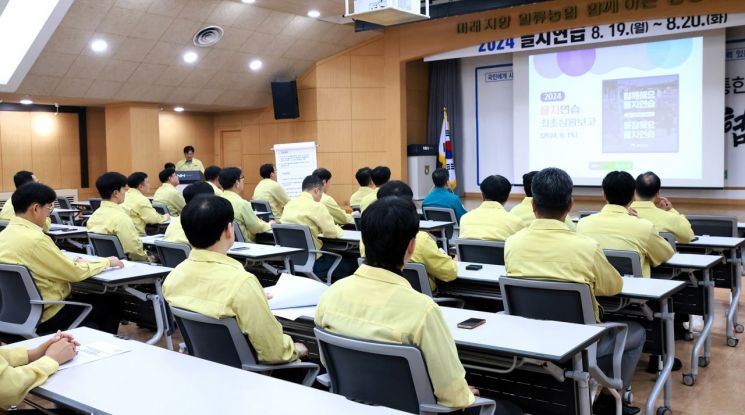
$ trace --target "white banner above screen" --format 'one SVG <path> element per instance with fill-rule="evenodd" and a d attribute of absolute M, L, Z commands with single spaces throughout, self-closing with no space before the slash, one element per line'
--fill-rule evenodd
<path fill-rule="evenodd" d="M 304 178 L 312 173 L 317 167 L 316 146 L 316 142 L 305 142 L 301 143 L 278 144 L 273 147 L 275 154 L 277 178 L 278 183 L 282 185 L 289 197 L 294 197 L 298 195 L 302 192 L 302 182 Z"/>
<path fill-rule="evenodd" d="M 424 58 L 424 61 L 433 61 L 499 54 L 505 53 L 526 52 L 537 50 L 586 45 L 597 43 L 637 39 L 694 32 L 745 25 L 745 12 L 734 14 L 719 14 L 673 17 L 665 19 L 630 22 L 624 22 L 545 32 L 487 42 L 474 46 L 430 56 Z"/>
<path fill-rule="evenodd" d="M 731 187 L 745 187 L 745 165 L 742 161 L 745 156 L 745 39 L 727 41 L 726 58 L 725 101 L 726 106 L 724 119 L 725 125 L 726 171 L 725 185 Z"/>

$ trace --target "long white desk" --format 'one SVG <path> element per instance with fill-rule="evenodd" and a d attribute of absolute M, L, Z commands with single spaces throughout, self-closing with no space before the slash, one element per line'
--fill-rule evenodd
<path fill-rule="evenodd" d="M 420 220 L 419 227 L 420 230 L 432 233 L 439 233 L 439 238 L 438 238 L 441 242 L 443 249 L 447 252 L 449 248 L 447 233 L 447 230 L 453 227 L 456 223 L 449 221 L 442 221 L 424 220 Z"/>
<path fill-rule="evenodd" d="M 109 334 L 86 328 L 78 328 L 69 332 L 83 344 L 102 341 L 126 348 L 132 351 L 60 371 L 50 377 L 46 383 L 32 390 L 32 394 L 62 405 L 92 414 L 183 414 L 299 414 L 401 414 L 401 412 L 387 408 L 359 404 L 334 394 L 208 361 L 130 340 L 119 339 Z M 44 337 L 18 343 L 11 346 L 35 346 L 46 338 Z"/>
<path fill-rule="evenodd" d="M 156 324 L 156 331 L 147 344 L 155 344 L 165 334 L 168 321 L 165 302 L 162 292 L 162 279 L 173 269 L 166 267 L 130 261 L 125 261 L 129 267 L 108 269 L 82 282 L 73 284 L 78 289 L 95 293 L 102 291 L 90 288 L 91 283 L 104 286 L 104 292 L 108 289 L 121 289 L 143 301 L 148 301 L 152 303 Z M 93 260 L 100 259 L 100 257 L 70 252 L 62 252 L 69 258 L 73 260 L 80 258 L 87 260 Z M 132 287 L 137 284 L 152 284 L 157 294 L 145 293 Z M 166 342 L 169 349 L 173 348 L 171 336 L 167 335 Z"/>

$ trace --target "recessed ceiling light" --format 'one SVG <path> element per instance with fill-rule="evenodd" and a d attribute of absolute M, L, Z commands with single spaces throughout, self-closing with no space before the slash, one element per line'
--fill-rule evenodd
<path fill-rule="evenodd" d="M 258 59 L 253 59 L 249 64 L 249 68 L 252 70 L 256 71 L 262 68 L 263 64 L 263 62 L 262 61 Z"/>
<path fill-rule="evenodd" d="M 29 105 L 33 104 L 33 101 L 31 99 L 27 99 L 27 98 L 25 99 L 21 99 L 19 102 L 24 105 Z"/>
<path fill-rule="evenodd" d="M 176 106 L 175 108 L 174 106 L 174 111 L 177 112 L 182 112 L 184 111 L 184 107 L 180 106 Z"/>
<path fill-rule="evenodd" d="M 255 0 L 240 0 L 244 3 L 247 4 L 251 4 L 255 3 Z"/>
<path fill-rule="evenodd" d="M 97 40 L 92 41 L 90 45 L 91 49 L 95 52 L 103 52 L 107 50 L 108 46 L 107 42 L 105 40 L 99 39 L 95 39 Z"/>
<path fill-rule="evenodd" d="M 193 63 L 197 61 L 198 57 L 197 53 L 192 51 L 189 51 L 184 53 L 182 57 L 184 62 L 189 63 Z"/>
<path fill-rule="evenodd" d="M 321 13 L 317 10 L 311 10 L 307 12 L 308 17 L 315 18 L 319 18 L 321 15 Z"/>

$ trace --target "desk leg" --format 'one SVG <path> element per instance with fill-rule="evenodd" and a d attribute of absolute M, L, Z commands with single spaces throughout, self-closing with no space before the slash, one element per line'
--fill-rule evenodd
<path fill-rule="evenodd" d="M 743 327 L 738 323 L 737 318 L 741 288 L 741 266 L 740 261 L 737 256 L 737 249 L 733 249 L 731 252 L 731 263 L 734 268 L 731 295 L 730 305 L 727 312 L 726 321 L 726 344 L 731 347 L 736 347 L 739 341 L 735 334 L 743 332 Z"/>
<path fill-rule="evenodd" d="M 156 322 L 156 333 L 145 343 L 152 345 L 156 344 L 164 334 L 165 330 L 164 321 L 168 319 L 164 317 L 165 311 L 163 302 L 162 291 L 159 280 L 154 283 L 156 290 L 156 294 L 147 294 L 126 285 L 123 289 L 130 294 L 143 301 L 148 301 L 152 302 L 154 314 Z M 170 343 L 170 350 L 173 350 L 172 340 Z"/>
<path fill-rule="evenodd" d="M 441 238 L 443 245 L 443 250 L 447 253 L 449 252 L 449 248 L 447 234 L 446 229 L 442 228 L 440 232 L 441 234 Z"/>
<path fill-rule="evenodd" d="M 173 343 L 172 335 L 175 329 L 167 311 L 168 306 L 165 301 L 162 290 L 162 282 L 160 279 L 156 279 L 155 283 L 155 287 L 158 298 L 159 307 L 160 309 L 161 317 L 164 322 L 163 326 L 165 327 L 166 341 L 166 345 L 169 350 L 174 350 Z M 157 323 L 157 316 L 156 321 Z"/>
<path fill-rule="evenodd" d="M 656 317 L 661 319 L 663 323 L 664 341 L 664 351 L 663 349 L 664 362 L 663 369 L 658 375 L 656 382 L 646 402 L 646 415 L 655 415 L 654 407 L 657 399 L 664 385 L 663 406 L 660 408 L 670 409 L 671 405 L 672 390 L 671 375 L 675 357 L 674 322 L 674 313 L 669 313 L 669 299 L 663 299 L 660 304 L 660 312 L 655 314 Z"/>
<path fill-rule="evenodd" d="M 573 373 L 569 377 L 578 383 L 579 393 L 579 415 L 592 415 L 589 385 L 589 374 L 585 370 L 584 363 L 586 355 L 586 350 L 573 356 Z"/>
<path fill-rule="evenodd" d="M 695 384 L 699 366 L 704 367 L 709 365 L 711 353 L 711 342 L 710 333 L 713 325 L 714 317 L 714 283 L 711 279 L 710 274 L 710 268 L 703 271 L 703 275 L 704 279 L 701 283 L 704 287 L 706 297 L 705 318 L 704 328 L 698 338 L 697 338 L 691 353 L 691 372 L 683 375 L 683 383 L 690 386 Z M 704 349 L 704 356 L 699 356 L 702 346 Z"/>

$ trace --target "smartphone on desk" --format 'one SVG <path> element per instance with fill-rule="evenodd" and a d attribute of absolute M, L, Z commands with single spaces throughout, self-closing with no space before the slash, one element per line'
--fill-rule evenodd
<path fill-rule="evenodd" d="M 236 251 L 247 250 L 251 248 L 247 246 L 243 246 L 243 247 L 232 248 L 231 251 Z"/>
<path fill-rule="evenodd" d="M 457 324 L 458 329 L 459 328 L 466 329 L 473 329 L 484 324 L 485 323 L 485 319 L 474 318 L 470 318 L 468 319 L 463 321 Z"/>
<path fill-rule="evenodd" d="M 690 242 L 694 242 L 700 239 L 699 238 L 698 236 L 694 236 L 691 240 Z"/>
<path fill-rule="evenodd" d="M 478 264 L 470 264 L 466 266 L 466 270 L 473 271 L 477 271 L 482 269 L 483 267 L 482 265 Z"/>

